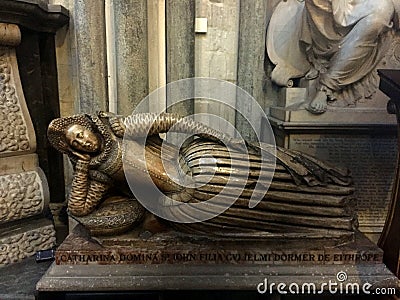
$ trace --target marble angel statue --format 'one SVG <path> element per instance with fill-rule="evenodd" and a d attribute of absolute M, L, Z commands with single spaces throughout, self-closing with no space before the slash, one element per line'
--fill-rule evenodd
<path fill-rule="evenodd" d="M 304 77 L 310 80 L 317 80 L 316 94 L 305 109 L 315 114 L 325 113 L 328 103 L 334 106 L 348 107 L 355 106 L 358 100 L 371 97 L 377 89 L 379 80 L 375 69 L 390 47 L 394 30 L 399 28 L 400 1 L 396 0 L 290 0 L 280 2 L 271 19 L 268 30 L 267 49 L 270 59 L 276 66 L 272 72 L 271 79 L 279 85 L 286 86 L 290 79 Z"/>

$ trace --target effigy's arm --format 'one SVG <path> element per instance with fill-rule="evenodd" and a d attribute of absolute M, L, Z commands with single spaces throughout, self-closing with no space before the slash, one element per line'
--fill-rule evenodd
<path fill-rule="evenodd" d="M 144 137 L 161 133 L 165 133 L 172 129 L 175 132 L 193 134 L 215 141 L 235 146 L 239 145 L 238 140 L 212 128 L 204 124 L 188 118 L 183 118 L 177 114 L 169 113 L 163 113 L 159 114 L 153 113 L 137 113 L 123 119 L 124 134 L 134 137 Z"/>
<path fill-rule="evenodd" d="M 68 200 L 68 209 L 73 215 L 78 216 L 84 216 L 92 212 L 99 203 L 109 188 L 109 185 L 89 178 L 89 161 L 79 160 L 78 161 L 75 167 L 74 177 L 72 183 L 71 191 Z"/>

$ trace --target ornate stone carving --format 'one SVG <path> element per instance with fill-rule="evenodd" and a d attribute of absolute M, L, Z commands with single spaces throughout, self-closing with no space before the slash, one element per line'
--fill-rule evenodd
<path fill-rule="evenodd" d="M 11 263 L 16 262 L 22 259 L 33 255 L 39 250 L 45 249 L 49 249 L 55 246 L 56 239 L 54 227 L 52 225 L 49 225 L 38 228 L 28 230 L 22 233 L 18 233 L 14 235 L 10 235 L 0 239 L 0 265 L 5 265 Z"/>
<path fill-rule="evenodd" d="M 41 213 L 43 209 L 45 201 L 44 189 L 43 188 L 42 181 L 37 171 L 31 171 L 22 173 L 0 176 L 0 223 L 16 220 L 36 215 Z"/>
<path fill-rule="evenodd" d="M 29 151 L 31 148 L 27 131 L 27 126 L 18 97 L 13 77 L 13 72 L 11 64 L 9 62 L 9 50 L 5 48 L 0 48 L 0 123 L 1 121 L 0 130 L 0 153 L 20 151 Z"/>

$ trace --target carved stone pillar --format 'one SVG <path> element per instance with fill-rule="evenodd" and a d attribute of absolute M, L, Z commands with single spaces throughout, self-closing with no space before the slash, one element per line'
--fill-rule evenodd
<path fill-rule="evenodd" d="M 44 217 L 44 213 L 48 210 L 49 191 L 46 178 L 38 163 L 38 157 L 36 153 L 36 136 L 28 109 L 25 100 L 20 79 L 15 48 L 21 42 L 21 33 L 18 25 L 0 23 L 0 266 L 21 260 L 26 257 L 33 255 L 36 251 L 53 247 L 56 241 L 54 226 L 51 220 Z"/>

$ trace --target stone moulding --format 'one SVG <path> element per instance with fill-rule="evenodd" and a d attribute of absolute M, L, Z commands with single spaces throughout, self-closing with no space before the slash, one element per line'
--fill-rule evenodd
<path fill-rule="evenodd" d="M 30 29 L 41 32 L 56 32 L 62 25 L 68 24 L 69 18 L 69 11 L 63 7 L 64 6 L 48 4 L 40 0 L 1 0 L 0 18 L 1 22 L 17 24 Z"/>

